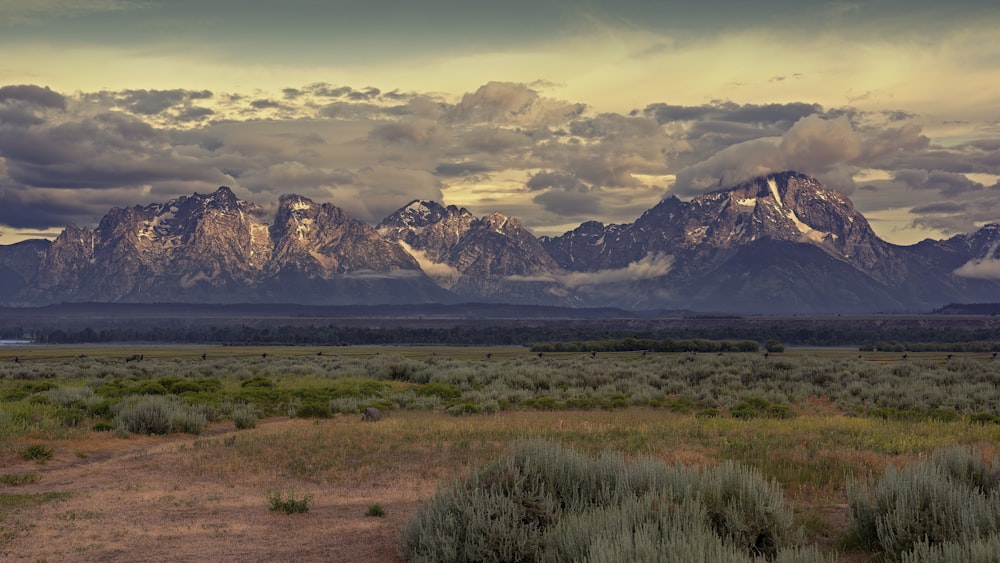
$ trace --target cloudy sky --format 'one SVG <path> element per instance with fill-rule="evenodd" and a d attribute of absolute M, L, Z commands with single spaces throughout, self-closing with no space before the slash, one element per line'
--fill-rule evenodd
<path fill-rule="evenodd" d="M 817 2 L 785 0 L 675 2 L 667 0 L 428 0 L 417 2 L 391 0 L 0 0 L 0 244 L 56 233 L 69 223 L 93 227 L 110 207 L 152 203 L 230 185 L 239 196 L 270 208 L 282 193 L 295 193 L 341 206 L 371 224 L 417 197 L 466 207 L 478 215 L 497 210 L 517 217 L 536 234 L 558 235 L 586 220 L 629 222 L 669 193 L 684 199 L 767 172 L 791 169 L 812 174 L 849 195 L 883 238 L 901 244 L 967 232 L 1000 219 L 1000 14 L 994 0 Z"/>

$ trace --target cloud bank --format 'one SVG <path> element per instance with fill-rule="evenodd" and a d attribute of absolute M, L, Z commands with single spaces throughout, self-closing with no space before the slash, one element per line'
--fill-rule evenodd
<path fill-rule="evenodd" d="M 919 116 L 901 109 L 864 111 L 851 107 L 825 108 L 817 103 L 741 104 L 722 99 L 699 105 L 656 103 L 624 114 L 594 112 L 583 102 L 557 99 L 528 84 L 495 81 L 456 97 L 393 88 L 312 83 L 249 95 L 200 89 L 134 89 L 68 93 L 33 84 L 0 85 L 0 229 L 43 231 L 71 224 L 94 226 L 110 207 L 150 203 L 228 185 L 240 196 L 273 209 L 281 193 L 294 193 L 340 206 L 360 219 L 373 224 L 414 198 L 461 205 L 480 215 L 498 210 L 517 217 L 538 234 L 558 235 L 588 219 L 611 223 L 630 222 L 669 193 L 687 197 L 739 183 L 757 175 L 791 169 L 813 175 L 856 198 L 859 210 L 903 214 L 910 229 L 957 233 L 1000 218 L 1000 133 L 949 145 L 936 144 L 924 133 Z M 637 267 L 660 271 L 665 263 L 662 258 Z M 587 281 L 567 278 L 560 283 L 586 285 Z"/>

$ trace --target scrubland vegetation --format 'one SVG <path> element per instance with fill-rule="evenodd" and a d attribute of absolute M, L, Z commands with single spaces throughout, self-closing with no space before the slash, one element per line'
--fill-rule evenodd
<path fill-rule="evenodd" d="M 241 433 L 228 448 L 209 440 L 190 452 L 189 464 L 202 473 L 280 471 L 311 483 L 333 482 L 368 467 L 427 456 L 456 470 L 401 531 L 403 557 L 418 561 L 689 561 L 811 561 L 878 558 L 895 561 L 989 560 L 1000 539 L 1000 466 L 992 458 L 1000 444 L 1000 365 L 988 356 L 913 354 L 908 358 L 846 351 L 755 353 L 530 352 L 524 349 L 266 349 L 226 358 L 222 350 L 163 349 L 135 358 L 135 349 L 42 356 L 36 350 L 0 360 L 0 459 L 39 454 L 82 433 L 109 431 L 108 439 L 126 439 L 133 434 L 202 433 L 208 425 L 224 420 Z M 310 434 L 269 436 L 257 423 L 276 416 L 332 421 Z M 310 497 L 271 491 L 267 498 L 273 511 L 306 512 Z M 389 416 L 361 432 L 336 432 L 338 425 L 360 425 L 360 412 L 373 405 Z M 3 475 L 2 486 L 17 487 L 40 480 L 36 473 Z M 817 506 L 843 506 L 840 521 Z M 351 452 L 352 467 L 345 466 L 341 452 Z"/>

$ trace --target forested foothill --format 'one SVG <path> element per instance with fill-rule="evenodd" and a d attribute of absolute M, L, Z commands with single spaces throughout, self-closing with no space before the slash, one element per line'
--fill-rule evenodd
<path fill-rule="evenodd" d="M 846 347 L 897 352 L 914 351 L 997 352 L 1000 317 L 989 315 L 928 314 L 924 315 L 810 316 L 764 317 L 710 316 L 679 312 L 631 312 L 614 309 L 578 309 L 480 304 L 428 306 L 356 307 L 310 307 L 295 305 L 211 306 L 108 304 L 67 304 L 33 309 L 0 308 L 0 339 L 27 339 L 52 344 L 129 343 L 187 343 L 233 345 L 365 345 L 528 346 L 546 343 L 573 343 L 633 339 L 653 341 L 677 340 L 754 341 L 763 345 L 769 340 L 792 346 Z"/>

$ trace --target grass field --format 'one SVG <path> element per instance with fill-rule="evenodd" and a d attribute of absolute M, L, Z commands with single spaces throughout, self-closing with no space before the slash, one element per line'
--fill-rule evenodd
<path fill-rule="evenodd" d="M 879 354 L 842 349 L 791 349 L 764 359 L 762 354 L 692 355 L 684 354 L 533 354 L 523 348 L 381 347 L 377 348 L 110 347 L 25 347 L 0 350 L 0 558 L 14 560 L 140 559 L 212 557 L 236 559 L 225 547 L 239 539 L 241 553 L 255 559 L 384 560 L 398 558 L 399 533 L 407 519 L 441 486 L 504 454 L 514 444 L 530 438 L 548 438 L 592 455 L 608 450 L 697 466 L 714 466 L 728 459 L 754 467 L 780 484 L 808 543 L 848 561 L 869 561 L 879 556 L 849 541 L 845 487 L 849 479 L 881 474 L 889 465 L 908 465 L 947 445 L 964 444 L 991 458 L 1000 450 L 1000 424 L 995 423 L 1000 365 L 981 355 Z M 155 437 L 121 430 L 117 404 L 136 400 L 143 388 L 206 417 L 198 433 L 175 431 Z M 307 513 L 288 515 L 269 511 L 267 498 L 274 490 L 312 500 Z M 251 405 L 260 418 L 253 427 L 236 431 L 231 415 L 237 405 Z M 376 404 L 388 414 L 380 423 L 361 423 L 359 409 Z M 381 519 L 365 515 L 375 503 L 387 513 Z M 112 431 L 93 431 L 102 422 Z"/>

